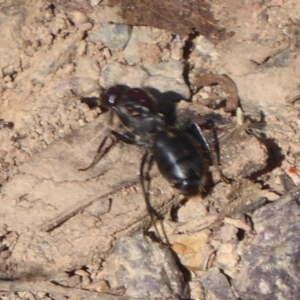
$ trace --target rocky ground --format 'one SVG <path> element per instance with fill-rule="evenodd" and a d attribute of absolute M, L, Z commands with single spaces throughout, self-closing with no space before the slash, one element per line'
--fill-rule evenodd
<path fill-rule="evenodd" d="M 297 186 L 300 180 L 299 103 L 300 96 L 299 53 L 300 4 L 295 0 L 248 1 L 242 4 L 235 1 L 211 1 L 211 10 L 228 34 L 217 40 L 201 34 L 177 35 L 167 30 L 146 26 L 133 26 L 124 23 L 117 14 L 117 8 L 104 1 L 78 1 L 70 5 L 59 1 L 51 3 L 41 0 L 34 2 L 0 1 L 0 116 L 2 120 L 0 134 L 0 276 L 0 299 L 199 299 L 203 300 L 252 299 L 299 299 L 299 235 L 299 196 Z M 177 206 L 175 223 L 173 205 L 181 199 L 154 167 L 151 173 L 150 199 L 154 208 L 166 216 L 163 225 L 172 248 L 142 235 L 150 223 L 138 177 L 143 148 L 118 143 L 93 169 L 82 171 L 93 159 L 99 145 L 109 129 L 108 113 L 103 113 L 98 105 L 105 88 L 120 84 L 151 89 L 156 96 L 177 102 L 177 125 L 182 126 L 194 122 L 201 125 L 212 119 L 217 126 L 219 150 L 213 153 L 219 156 L 221 171 L 231 180 L 229 184 L 221 180 L 215 166 L 210 166 L 209 184 L 201 194 Z M 215 145 L 212 129 L 204 129 L 207 140 Z M 238 99 L 246 120 L 236 117 Z M 13 128 L 4 122 L 14 122 Z"/>

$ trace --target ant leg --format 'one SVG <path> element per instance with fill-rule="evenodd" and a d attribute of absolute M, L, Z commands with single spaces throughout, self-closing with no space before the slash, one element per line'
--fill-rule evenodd
<path fill-rule="evenodd" d="M 214 133 L 214 145 L 217 155 L 214 155 L 199 125 L 195 123 L 192 123 L 193 128 L 194 126 L 194 131 L 198 134 L 195 136 L 199 142 L 201 146 L 204 150 L 206 155 L 209 159 L 211 163 L 215 166 L 220 176 L 221 180 L 225 182 L 226 183 L 230 183 L 233 181 L 232 180 L 226 177 L 223 173 L 219 165 L 219 161 L 220 149 L 218 141 L 215 130 Z"/>
<path fill-rule="evenodd" d="M 233 181 L 233 180 L 225 176 L 223 172 L 220 167 L 220 144 L 218 138 L 217 132 L 214 130 L 213 129 L 213 134 L 214 144 L 216 155 L 214 155 L 212 154 L 213 163 L 217 170 L 219 174 L 222 181 L 228 184 L 232 183 Z"/>
<path fill-rule="evenodd" d="M 117 141 L 112 138 L 111 134 L 109 134 L 103 139 L 97 151 L 97 153 L 92 162 L 89 166 L 85 168 L 79 169 L 79 171 L 85 171 L 93 167 L 99 162 L 102 157 L 108 153 L 111 148 L 115 145 Z M 105 145 L 108 139 L 109 138 L 111 139 L 111 143 L 103 150 L 103 148 Z"/>
<path fill-rule="evenodd" d="M 97 151 L 97 153 L 92 162 L 89 166 L 85 168 L 79 169 L 79 171 L 85 171 L 95 166 L 105 154 L 106 155 L 109 151 L 117 142 L 119 140 L 125 143 L 130 144 L 136 144 L 136 141 L 132 139 L 113 130 L 111 130 L 109 134 L 106 136 L 105 136 L 100 145 Z M 103 150 L 103 148 L 105 145 L 108 139 L 109 138 L 111 139 L 111 143 Z M 112 136 L 112 135 L 116 137 L 117 139 L 118 140 L 114 140 Z"/>
<path fill-rule="evenodd" d="M 218 136 L 215 130 L 213 130 L 213 134 L 214 146 L 216 155 L 213 155 L 211 151 L 213 165 L 215 166 L 219 174 L 222 181 L 228 184 L 231 183 L 232 183 L 232 179 L 229 178 L 225 176 L 220 167 L 220 145 L 218 141 Z"/>
<path fill-rule="evenodd" d="M 146 149 L 145 155 L 144 153 L 141 163 L 140 170 L 140 180 L 144 197 L 146 205 L 146 207 L 151 219 L 151 222 L 155 230 L 157 237 L 160 241 L 162 244 L 163 242 L 161 238 L 156 224 L 154 218 L 154 216 L 158 218 L 161 222 L 163 220 L 163 216 L 162 216 L 153 209 L 150 203 L 149 193 L 150 179 L 149 173 L 153 164 L 154 159 L 152 154 L 150 158 L 148 161 L 149 153 Z M 170 245 L 165 231 L 163 226 L 162 224 L 162 229 L 164 237 L 168 244 Z M 145 183 L 146 179 L 148 183 L 148 187 L 146 189 Z M 146 164 L 148 164 L 148 168 L 147 169 L 145 173 L 145 168 Z"/>
<path fill-rule="evenodd" d="M 147 210 L 150 216 L 152 225 L 154 226 L 158 238 L 160 237 L 154 218 L 154 215 L 158 216 L 157 215 L 157 214 L 153 208 L 152 208 L 150 203 L 149 194 L 146 188 L 145 183 L 145 178 L 149 183 L 149 172 L 150 164 L 148 161 L 148 169 L 146 175 L 147 176 L 144 176 L 145 166 L 147 162 L 149 154 L 147 150 L 143 156 L 140 167 L 140 180 L 144 197 L 146 205 Z"/>
<path fill-rule="evenodd" d="M 213 154 L 207 141 L 199 125 L 195 123 L 192 123 L 191 126 L 196 135 L 193 137 L 197 138 L 197 139 L 205 153 L 205 155 L 210 162 L 213 162 L 214 158 Z"/>
<path fill-rule="evenodd" d="M 112 134 L 119 140 L 127 144 L 137 144 L 137 142 L 133 139 L 124 135 L 121 134 L 113 130 L 112 129 L 111 134 Z"/>

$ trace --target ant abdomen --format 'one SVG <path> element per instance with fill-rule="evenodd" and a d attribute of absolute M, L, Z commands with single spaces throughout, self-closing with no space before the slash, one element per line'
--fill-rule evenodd
<path fill-rule="evenodd" d="M 185 133 L 179 129 L 173 128 L 167 130 L 161 131 L 156 134 L 154 143 L 153 144 L 153 155 L 161 174 L 167 179 L 174 188 L 178 189 L 181 193 L 189 195 L 198 193 L 205 184 L 206 180 L 207 166 L 206 161 L 201 151 L 196 143 Z"/>

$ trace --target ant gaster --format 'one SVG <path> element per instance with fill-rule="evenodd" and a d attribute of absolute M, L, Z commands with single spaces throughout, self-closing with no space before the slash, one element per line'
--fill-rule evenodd
<path fill-rule="evenodd" d="M 163 177 L 168 180 L 171 185 L 184 195 L 197 194 L 205 184 L 206 180 L 207 165 L 204 157 L 197 143 L 191 136 L 175 126 L 167 124 L 166 120 L 167 116 L 163 113 L 157 100 L 153 95 L 144 89 L 138 88 L 130 88 L 126 86 L 115 86 L 108 89 L 101 99 L 101 107 L 111 112 L 111 121 L 114 115 L 117 115 L 124 128 L 124 132 L 120 133 L 116 131 L 111 130 L 109 135 L 105 137 L 99 147 L 98 152 L 93 161 L 87 168 L 80 170 L 86 170 L 94 166 L 108 151 L 117 142 L 113 138 L 111 144 L 104 148 L 108 138 L 114 136 L 125 143 L 138 145 L 145 147 L 145 152 L 142 159 L 140 169 L 140 179 L 148 211 L 153 221 L 152 213 L 158 215 L 151 207 L 147 192 L 144 183 L 149 171 L 152 161 L 156 162 L 159 170 Z"/>

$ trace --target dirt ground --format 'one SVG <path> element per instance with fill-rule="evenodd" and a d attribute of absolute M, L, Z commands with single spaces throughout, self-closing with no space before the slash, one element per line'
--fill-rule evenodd
<path fill-rule="evenodd" d="M 0 299 L 199 299 L 204 300 L 243 299 L 298 299 L 296 262 L 292 259 L 298 256 L 299 238 L 291 238 L 299 229 L 298 197 L 300 146 L 299 138 L 300 60 L 299 55 L 300 3 L 295 0 L 248 1 L 242 4 L 237 1 L 211 1 L 211 9 L 226 31 L 235 33 L 223 40 L 213 42 L 201 35 L 180 37 L 162 29 L 151 27 L 120 24 L 114 8 L 107 6 L 105 1 L 83 1 L 82 8 L 39 0 L 34 2 L 0 1 L 0 118 L 14 123 L 14 128 L 1 125 L 0 136 Z M 202 193 L 179 205 L 176 211 L 176 222 L 171 217 L 171 208 L 182 198 L 161 176 L 155 166 L 151 172 L 151 205 L 165 217 L 163 225 L 174 253 L 168 248 L 140 234 L 149 227 L 150 222 L 139 182 L 139 168 L 144 149 L 119 143 L 93 169 L 78 171 L 91 163 L 103 138 L 109 131 L 108 115 L 96 105 L 105 88 L 119 84 L 156 89 L 162 98 L 169 97 L 175 101 L 182 100 L 177 106 L 177 125 L 182 126 L 194 122 L 201 125 L 213 120 L 218 130 L 219 151 L 213 153 L 219 156 L 220 167 L 230 183 L 221 180 L 215 166 L 209 168 L 209 184 Z M 275 262 L 272 274 L 279 274 L 276 280 L 260 270 Z M 245 119 L 242 123 L 236 115 L 236 98 L 240 103 Z M 214 132 L 206 128 L 204 133 L 213 146 Z M 279 272 L 275 267 L 282 262 Z M 269 261 L 270 252 L 275 253 Z"/>

